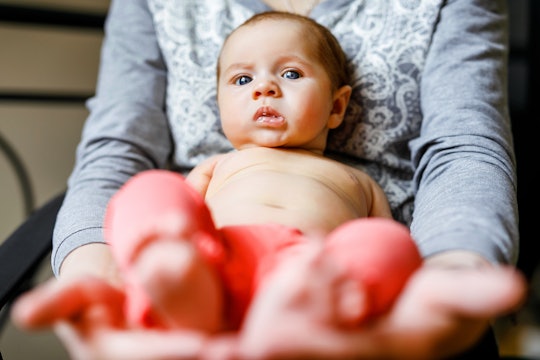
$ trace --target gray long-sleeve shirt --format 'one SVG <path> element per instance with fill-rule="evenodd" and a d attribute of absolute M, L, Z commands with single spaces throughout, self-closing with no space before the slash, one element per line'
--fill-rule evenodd
<path fill-rule="evenodd" d="M 379 182 L 387 194 L 396 219 L 408 225 L 424 257 L 453 248 L 474 251 L 494 262 L 513 263 L 517 260 L 518 239 L 515 164 L 506 95 L 507 28 L 505 0 L 327 0 L 316 6 L 310 16 L 329 28 L 341 42 L 355 70 L 352 97 L 344 123 L 330 134 L 327 155 L 365 170 Z M 66 197 L 58 217 L 53 240 L 52 265 L 56 275 L 64 258 L 74 249 L 84 244 L 103 241 L 102 228 L 103 215 L 109 198 L 129 177 L 145 169 L 166 167 L 185 172 L 207 156 L 232 149 L 220 128 L 216 99 L 215 71 L 218 52 L 226 35 L 254 13 L 270 9 L 259 0 L 112 0 L 107 22 L 96 95 L 87 103 L 90 111 L 77 152 L 76 165 L 69 179 Z"/>

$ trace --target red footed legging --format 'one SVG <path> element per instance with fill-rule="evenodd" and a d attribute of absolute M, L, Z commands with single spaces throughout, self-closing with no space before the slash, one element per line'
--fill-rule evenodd
<path fill-rule="evenodd" d="M 201 195 L 185 182 L 182 175 L 167 170 L 149 170 L 136 175 L 125 184 L 111 200 L 105 218 L 105 238 L 112 248 L 113 255 L 121 271 L 129 272 L 129 265 L 134 253 L 141 243 L 160 231 L 160 226 L 171 226 L 160 222 L 170 222 L 171 214 L 178 217 L 178 238 L 186 240 L 186 227 L 188 228 L 189 238 L 204 260 L 215 270 L 217 278 L 222 282 L 227 313 L 223 315 L 232 328 L 238 328 L 257 287 L 267 273 L 289 255 L 294 257 L 294 251 L 288 251 L 298 244 L 306 243 L 306 239 L 300 231 L 277 224 L 247 225 L 228 226 L 216 229 L 211 214 Z M 363 218 L 350 221 L 338 227 L 325 238 L 324 256 L 330 257 L 340 266 L 346 267 L 350 277 L 359 282 L 359 286 L 367 291 L 371 315 L 380 314 L 389 308 L 409 277 L 421 265 L 421 258 L 407 228 L 396 221 L 382 218 Z M 137 284 L 127 284 L 127 314 L 129 320 L 145 325 L 145 316 L 152 305 Z"/>

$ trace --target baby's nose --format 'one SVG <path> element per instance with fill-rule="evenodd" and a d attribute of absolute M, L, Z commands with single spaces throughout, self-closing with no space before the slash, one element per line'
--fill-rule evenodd
<path fill-rule="evenodd" d="M 257 99 L 262 96 L 269 96 L 271 97 L 280 96 L 280 90 L 278 85 L 273 81 L 268 79 L 263 79 L 265 80 L 260 81 L 254 89 L 253 94 L 253 99 Z"/>

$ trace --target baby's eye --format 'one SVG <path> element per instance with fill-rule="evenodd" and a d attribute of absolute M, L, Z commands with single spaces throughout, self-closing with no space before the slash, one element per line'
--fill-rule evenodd
<path fill-rule="evenodd" d="M 301 75 L 298 71 L 292 70 L 288 70 L 284 72 L 282 76 L 287 79 L 297 79 L 301 77 Z"/>
<path fill-rule="evenodd" d="M 252 80 L 252 78 L 248 76 L 244 75 L 242 75 L 235 79 L 234 83 L 235 85 L 239 85 L 241 86 L 250 83 Z"/>

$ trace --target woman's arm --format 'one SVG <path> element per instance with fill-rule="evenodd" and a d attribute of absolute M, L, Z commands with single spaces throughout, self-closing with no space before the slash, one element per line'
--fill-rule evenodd
<path fill-rule="evenodd" d="M 414 215 L 411 230 L 423 254 L 428 257 L 452 250 L 461 250 L 477 254 L 478 261 L 482 258 L 490 262 L 511 264 L 516 261 L 518 242 L 516 184 L 515 163 L 506 94 L 507 26 L 506 2 L 502 0 L 451 0 L 442 9 L 422 76 L 421 103 L 424 117 L 420 137 L 411 143 L 413 163 L 416 167 L 415 179 L 417 190 Z M 461 252 L 451 256 L 459 262 Z"/>
<path fill-rule="evenodd" d="M 59 276 L 62 265 L 62 277 L 75 265 L 80 269 L 97 268 L 94 257 L 99 254 L 100 273 L 109 273 L 108 250 L 91 251 L 89 256 L 77 256 L 77 261 L 69 261 L 64 267 L 62 263 L 68 254 L 81 255 L 89 249 L 87 244 L 103 242 L 102 227 L 104 213 L 109 199 L 126 180 L 141 170 L 164 167 L 172 148 L 164 107 L 166 84 L 166 68 L 154 32 L 152 16 L 145 0 L 113 0 L 107 17 L 96 95 L 87 103 L 90 114 L 84 127 L 81 141 L 77 149 L 76 164 L 68 182 L 68 190 L 57 220 L 53 242 L 52 264 L 55 274 Z M 93 244 L 91 248 L 102 248 L 102 244 Z M 74 251 L 84 245 L 85 249 Z"/>

